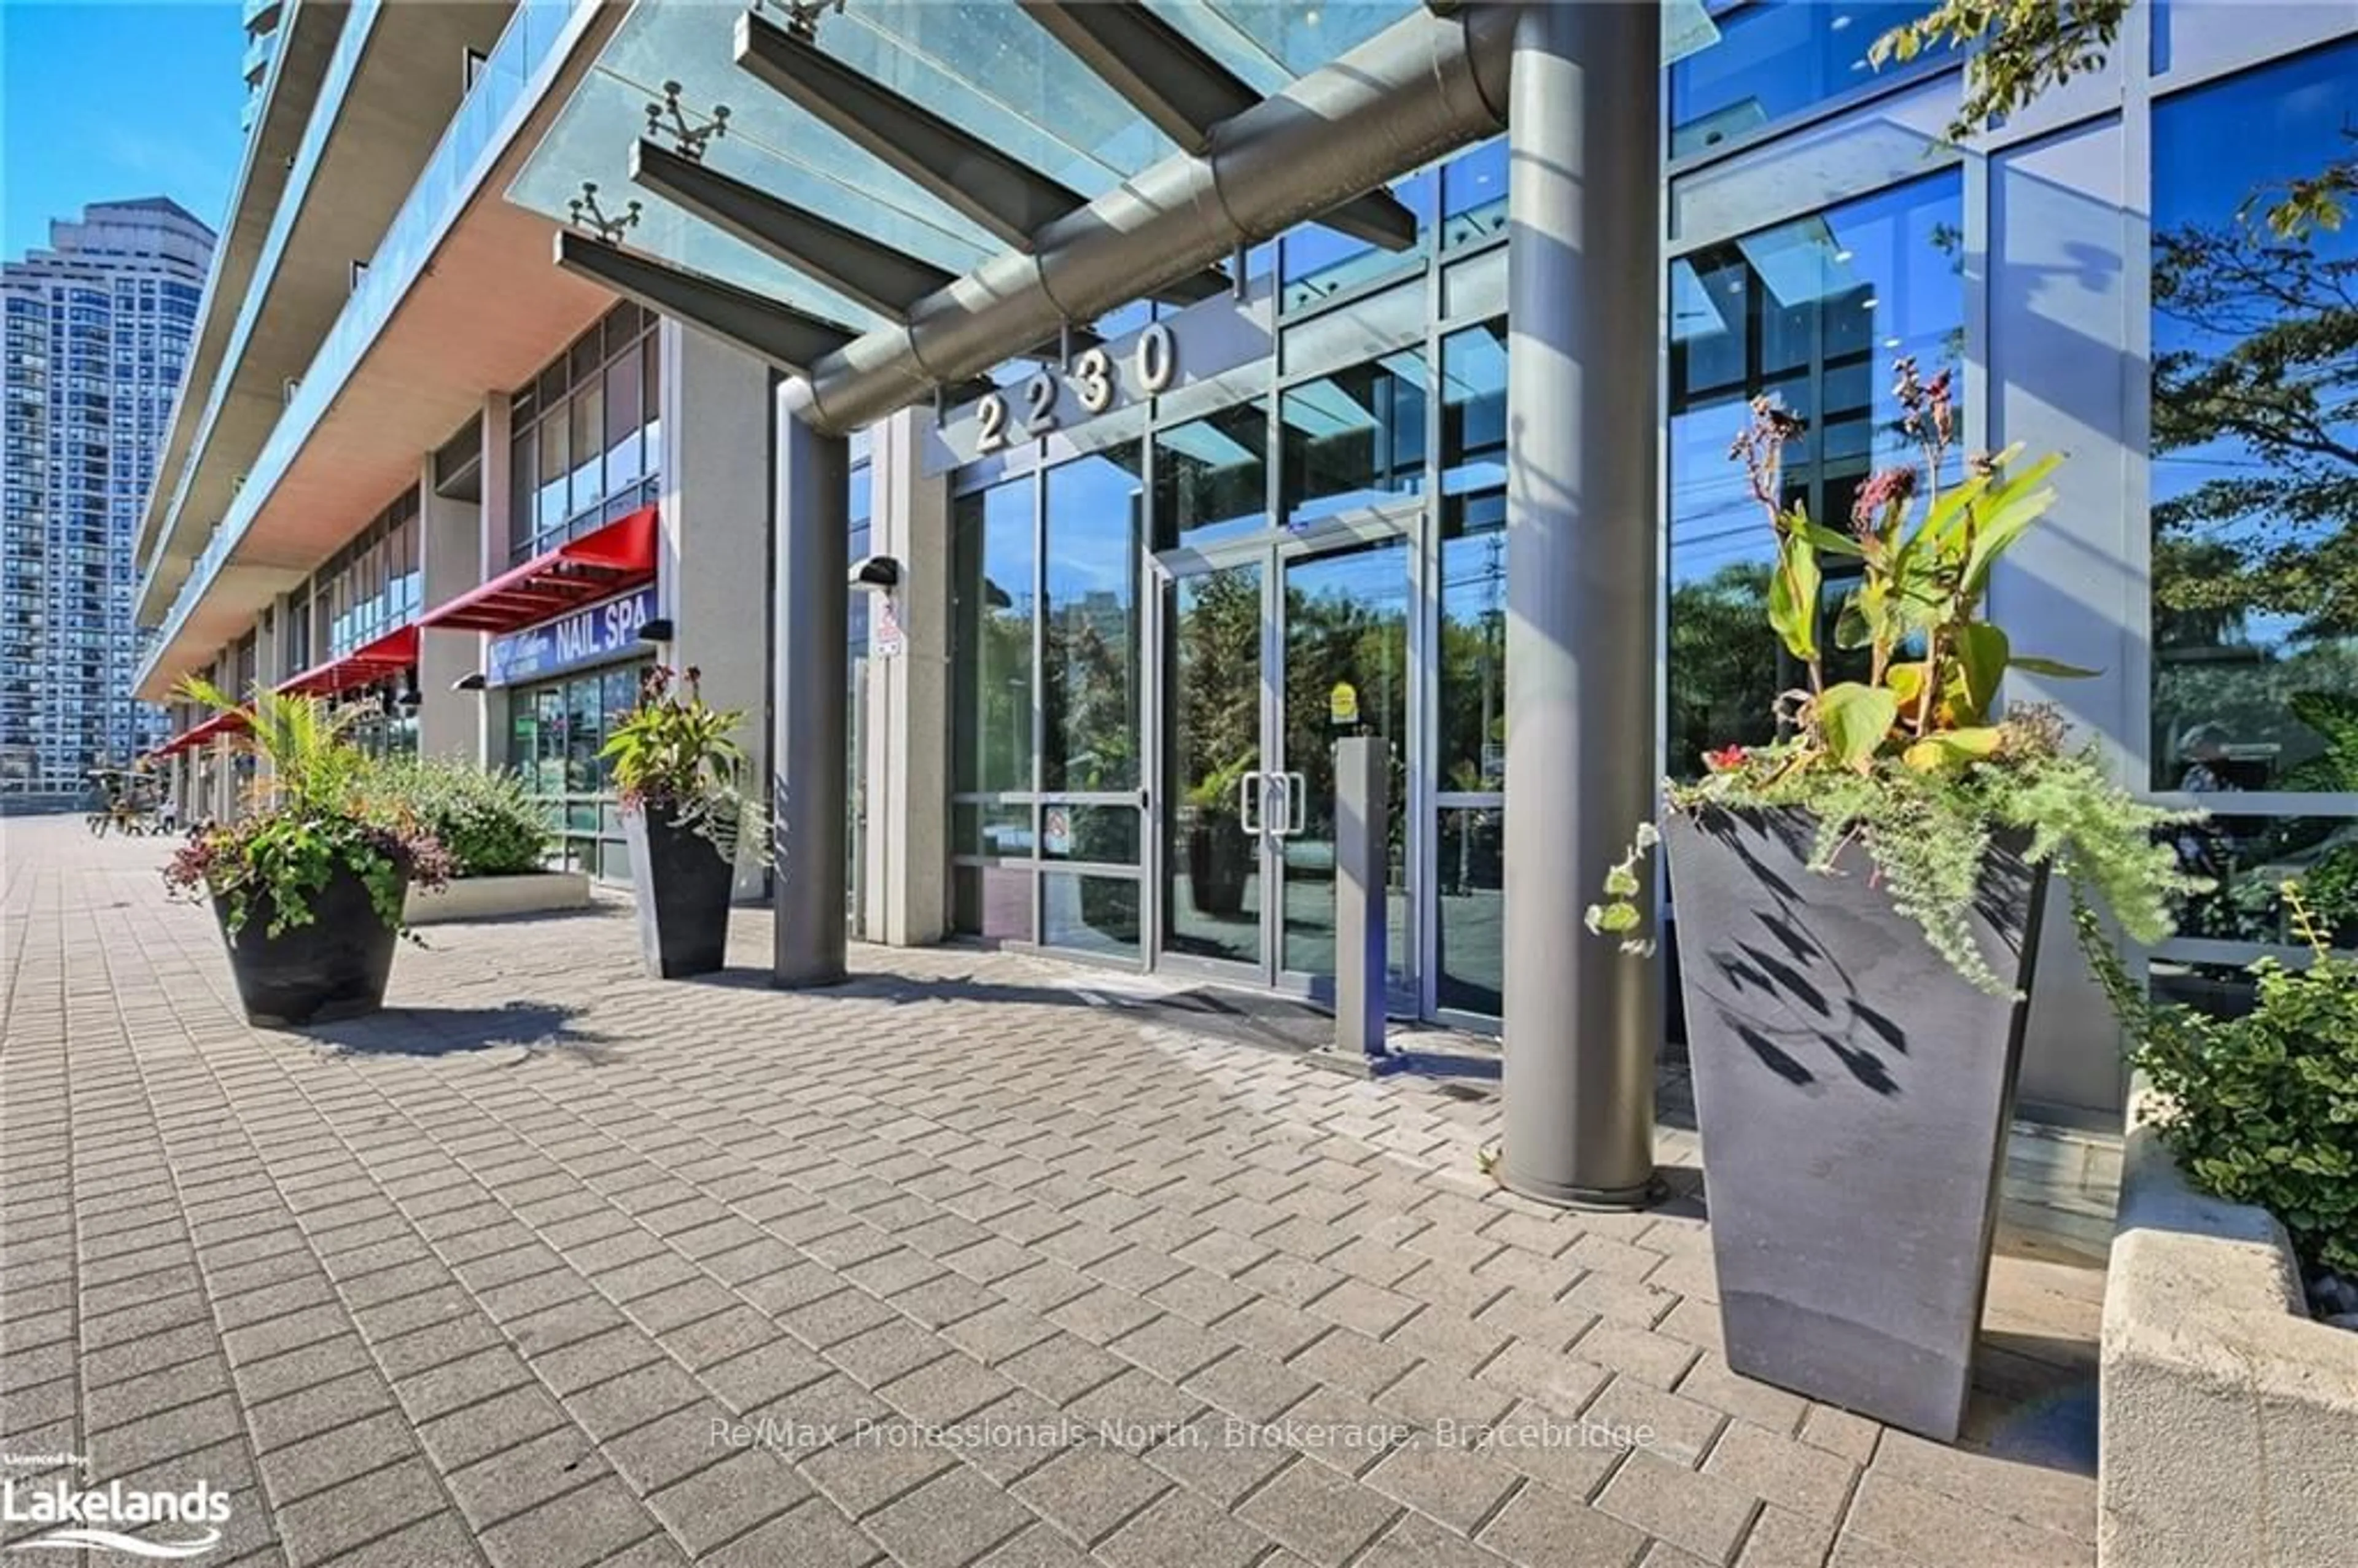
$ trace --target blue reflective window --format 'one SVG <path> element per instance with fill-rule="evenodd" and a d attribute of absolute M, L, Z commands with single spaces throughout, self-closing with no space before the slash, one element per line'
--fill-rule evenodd
<path fill-rule="evenodd" d="M 1259 398 L 1162 431 L 1155 436 L 1154 521 L 1156 548 L 1205 544 L 1219 538 L 1254 533 L 1268 526 L 1267 457 L 1267 405 Z"/>
<path fill-rule="evenodd" d="M 1700 153 L 1800 112 L 1872 80 L 1874 70 L 1866 58 L 1873 42 L 1889 28 L 1913 19 L 1930 8 L 1924 0 L 1759 0 L 1726 11 L 1716 18 L 1720 41 L 1676 62 L 1670 71 L 1671 122 L 1670 152 L 1672 158 Z"/>
<path fill-rule="evenodd" d="M 2153 111 L 2152 447 L 2152 785 L 2159 790 L 2317 792 L 2358 806 L 2358 438 L 2357 225 L 2274 233 L 2266 214 L 2291 180 L 2316 176 L 2353 157 L 2351 82 L 2358 77 L 2358 41 L 2344 42 L 2166 98 Z M 2304 877 L 2337 941 L 2358 945 L 2358 819 L 2231 816 L 2223 802 L 2210 822 L 2180 838 L 2181 857 L 2223 885 L 2182 914 L 2185 935 L 2243 941 L 2288 941 L 2287 922 L 2273 890 L 2285 877 Z"/>
<path fill-rule="evenodd" d="M 1856 490 L 1871 470 L 1914 459 L 1892 392 L 1894 361 L 1913 355 L 1923 376 L 1963 368 L 1961 180 L 1952 170 L 1682 256 L 1671 266 L 1669 766 L 1675 776 L 1693 776 L 1705 749 L 1769 741 L 1774 696 L 1800 680 L 1768 626 L 1765 606 L 1773 539 L 1728 446 L 1747 421 L 1748 398 L 1768 393 L 1809 422 L 1807 433 L 1784 451 L 1783 501 L 1805 503 L 1812 518 L 1847 520 Z M 1838 605 L 1853 583 L 1836 577 L 1826 584 L 1829 605 Z"/>
<path fill-rule="evenodd" d="M 1404 251 L 1389 251 L 1314 222 L 1291 231 L 1282 241 L 1282 308 L 1289 309 L 1302 308 L 1414 266 L 1422 257 L 1422 245 Z M 1397 181 L 1390 188 L 1392 195 L 1415 212 L 1420 240 L 1431 230 L 1438 176 L 1429 168 Z"/>
<path fill-rule="evenodd" d="M 1423 488 L 1428 362 L 1420 350 L 1403 350 L 1285 390 L 1281 400 L 1280 433 L 1285 517 L 1289 525 L 1299 526 L 1316 518 Z"/>
<path fill-rule="evenodd" d="M 1504 229 L 1507 220 L 1509 161 L 1505 137 L 1493 138 L 1443 167 L 1440 177 L 1442 244 L 1445 248 L 1472 242 Z"/>

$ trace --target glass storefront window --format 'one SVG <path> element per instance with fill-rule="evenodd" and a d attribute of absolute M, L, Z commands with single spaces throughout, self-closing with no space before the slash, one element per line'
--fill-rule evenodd
<path fill-rule="evenodd" d="M 2349 346 L 2358 341 L 2358 225 L 2278 237 L 2265 214 L 2285 185 L 2351 157 L 2352 81 L 2358 76 L 2358 41 L 2339 44 L 2162 100 L 2154 110 L 2152 493 L 2153 788 L 2202 792 L 2264 790 L 2339 795 L 2358 807 L 2358 362 Z M 2240 831 L 2236 858 L 2286 870 L 2311 826 L 2288 822 Z"/>
<path fill-rule="evenodd" d="M 659 384 L 659 319 L 627 303 L 618 306 L 512 401 L 510 557 L 517 562 L 633 510 L 648 497 L 648 481 L 660 471 Z"/>
<path fill-rule="evenodd" d="M 606 492 L 602 466 L 603 433 L 603 396 L 601 381 L 593 376 L 589 383 L 577 390 L 568 402 L 568 444 L 574 464 L 570 485 L 570 513 L 577 514 L 600 504 Z"/>
<path fill-rule="evenodd" d="M 1445 488 L 1455 491 L 1504 483 L 1507 450 L 1506 402 L 1507 371 L 1507 325 L 1503 319 L 1448 336 L 1442 343 L 1442 462 Z"/>
<path fill-rule="evenodd" d="M 1402 251 L 1389 250 L 1312 222 L 1289 232 L 1280 243 L 1282 308 L 1291 311 L 1416 266 L 1422 258 L 1422 245 Z M 1429 168 L 1393 182 L 1390 192 L 1416 215 L 1420 241 L 1430 230 L 1438 176 Z"/>
<path fill-rule="evenodd" d="M 1671 156 L 1675 158 L 1706 151 L 1858 87 L 1875 79 L 1867 50 L 1882 33 L 1925 14 L 1928 0 L 1847 0 L 1836 5 L 1819 0 L 1755 0 L 1724 11 L 1715 18 L 1720 39 L 1670 67 Z"/>
<path fill-rule="evenodd" d="M 957 499 L 953 512 L 953 790 L 959 793 L 1033 789 L 1033 629 L 1035 604 L 1033 488 L 1028 478 Z"/>
<path fill-rule="evenodd" d="M 990 940 L 1031 941 L 1033 930 L 1033 904 L 1034 878 L 1028 867 L 980 866 L 967 865 L 953 867 L 951 925 L 956 932 Z"/>
<path fill-rule="evenodd" d="M 1437 978 L 1435 1000 L 1439 1007 L 1495 1018 L 1501 1013 L 1503 983 L 1503 808 L 1442 809 L 1436 847 L 1437 902 Z"/>
<path fill-rule="evenodd" d="M 1041 940 L 1044 946 L 1135 959 L 1141 950 L 1141 885 L 1136 879 L 1047 871 L 1039 877 L 1043 907 Z"/>
<path fill-rule="evenodd" d="M 1443 507 L 1441 553 L 1440 703 L 1436 718 L 1437 789 L 1470 793 L 1503 789 L 1505 745 L 1506 500 L 1503 489 L 1449 498 Z"/>
<path fill-rule="evenodd" d="M 1409 348 L 1286 390 L 1281 399 L 1282 479 L 1287 524 L 1297 526 L 1319 517 L 1423 488 L 1427 365 L 1422 351 Z"/>
<path fill-rule="evenodd" d="M 554 839 L 547 857 L 550 866 L 583 871 L 610 881 L 628 881 L 629 867 L 608 761 L 598 755 L 617 722 L 635 703 L 647 665 L 625 664 L 509 690 L 511 736 L 507 759 L 530 793 L 539 799 Z"/>
<path fill-rule="evenodd" d="M 1139 752 L 1140 642 L 1138 580 L 1141 502 L 1140 449 L 1127 444 L 1061 465 L 1045 475 L 1042 787 L 1047 790 L 1103 791 L 1135 789 L 1141 779 Z"/>
<path fill-rule="evenodd" d="M 1268 527 L 1267 465 L 1268 425 L 1266 402 L 1255 398 L 1155 434 L 1155 545 L 1158 549 L 1255 533 Z"/>
<path fill-rule="evenodd" d="M 1440 174 L 1442 245 L 1445 248 L 1472 242 L 1504 230 L 1507 221 L 1509 161 L 1506 139 L 1502 135 L 1485 143 L 1444 166 Z"/>
<path fill-rule="evenodd" d="M 569 424 L 560 404 L 559 410 L 537 426 L 540 488 L 533 527 L 535 537 L 561 528 L 569 508 Z"/>
<path fill-rule="evenodd" d="M 1771 393 L 1811 424 L 1805 437 L 1786 449 L 1785 498 L 1837 524 L 1847 518 L 1855 491 L 1873 469 L 1915 459 L 1891 393 L 1893 362 L 1912 354 L 1923 373 L 1963 371 L 1962 217 L 1960 177 L 1951 171 L 1681 257 L 1671 266 L 1669 772 L 1694 777 L 1707 748 L 1773 740 L 1769 713 L 1775 695 L 1801 678 L 1766 623 L 1769 531 L 1727 450 L 1754 395 Z M 1828 602 L 1837 604 L 1850 585 L 1838 576 L 1827 583 Z"/>
<path fill-rule="evenodd" d="M 636 352 L 628 352 L 614 360 L 605 371 L 603 402 L 606 481 L 615 491 L 635 486 L 643 475 L 640 394 L 642 364 Z"/>

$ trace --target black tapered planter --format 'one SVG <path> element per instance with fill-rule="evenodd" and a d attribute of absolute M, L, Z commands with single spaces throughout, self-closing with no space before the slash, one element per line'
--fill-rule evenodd
<path fill-rule="evenodd" d="M 1731 812 L 1671 813 L 1663 829 L 1681 946 L 1687 1033 L 1727 1360 L 1736 1371 L 1944 1442 L 1958 1435 L 1969 1392 L 2028 1002 L 1983 991 L 1962 979 L 1877 885 L 1863 846 L 1845 846 L 1831 876 L 1806 870 L 1816 819 L 1801 809 Z M 2021 839 L 1992 848 L 1972 923 L 1991 968 L 2026 994 L 2031 983 L 2046 870 L 2026 865 Z"/>
<path fill-rule="evenodd" d="M 723 968 L 734 870 L 709 838 L 675 823 L 667 813 L 629 810 L 622 815 L 632 859 L 640 941 L 645 972 L 652 978 L 674 979 L 716 971 Z"/>
<path fill-rule="evenodd" d="M 1238 819 L 1223 814 L 1201 817 L 1189 833 L 1187 843 L 1190 893 L 1197 912 L 1217 916 L 1232 916 L 1241 910 L 1252 847 Z"/>
<path fill-rule="evenodd" d="M 381 1009 L 397 940 L 397 929 L 383 921 L 360 874 L 341 864 L 309 902 L 312 920 L 269 935 L 276 906 L 266 892 L 257 891 L 250 900 L 248 919 L 234 935 L 230 933 L 228 903 L 218 896 L 212 900 L 247 1021 L 265 1027 L 291 1027 L 359 1016 Z"/>

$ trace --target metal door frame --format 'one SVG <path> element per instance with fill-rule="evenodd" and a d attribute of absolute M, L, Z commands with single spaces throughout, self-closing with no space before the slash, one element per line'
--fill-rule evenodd
<path fill-rule="evenodd" d="M 1150 891 L 1144 907 L 1147 967 L 1154 972 L 1249 987 L 1320 1002 L 1331 1001 L 1333 977 L 1283 968 L 1284 858 L 1279 836 L 1264 829 L 1254 836 L 1261 895 L 1258 959 L 1249 963 L 1167 951 L 1165 946 L 1173 817 L 1171 691 L 1176 654 L 1172 611 L 1176 586 L 1183 579 L 1253 565 L 1261 573 L 1260 745 L 1263 825 L 1269 823 L 1271 799 L 1283 791 L 1285 741 L 1285 576 L 1288 566 L 1371 546 L 1402 545 L 1406 623 L 1404 733 L 1400 740 L 1412 798 L 1419 794 L 1418 746 L 1427 714 L 1422 671 L 1428 644 L 1423 626 L 1425 498 L 1412 496 L 1331 515 L 1303 527 L 1275 527 L 1206 544 L 1145 552 L 1145 633 L 1154 652 L 1144 708 L 1150 736 L 1144 864 Z M 1408 879 L 1403 940 L 1397 957 L 1403 975 L 1388 985 L 1388 1008 L 1415 1017 L 1422 1000 L 1419 885 L 1424 838 L 1412 798 L 1395 803 L 1394 810 L 1407 813 L 1403 868 Z"/>

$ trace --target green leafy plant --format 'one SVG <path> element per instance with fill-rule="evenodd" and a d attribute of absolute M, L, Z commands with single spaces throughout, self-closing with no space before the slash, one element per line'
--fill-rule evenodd
<path fill-rule="evenodd" d="M 227 929 L 234 936 L 261 911 L 270 936 L 315 921 L 312 901 L 341 869 L 357 873 L 368 888 L 373 907 L 386 925 L 406 932 L 402 912 L 406 886 L 440 887 L 452 872 L 449 856 L 438 839 L 397 800 L 371 790 L 372 762 L 343 735 L 354 709 L 339 716 L 319 698 L 257 689 L 252 704 L 241 704 L 209 681 L 186 677 L 175 695 L 240 718 L 248 745 L 269 766 L 247 788 L 247 814 L 233 824 L 201 828 L 192 834 L 163 871 L 168 892 L 186 897 L 212 897 L 222 903 Z"/>
<path fill-rule="evenodd" d="M 1214 768 L 1185 791 L 1185 801 L 1199 819 L 1235 816 L 1238 785 L 1248 772 L 1253 759 L 1250 752 L 1241 752 L 1228 762 Z"/>
<path fill-rule="evenodd" d="M 371 791 L 400 805 L 450 853 L 454 875 L 463 878 L 537 872 L 550 836 L 543 805 L 530 794 L 521 777 L 509 770 L 486 770 L 455 758 L 396 757 L 376 762 L 371 782 Z"/>
<path fill-rule="evenodd" d="M 2093 912 L 2082 904 L 2075 912 L 2082 944 L 2104 990 L 2129 1026 L 2133 1064 L 2160 1098 L 2154 1125 L 2193 1184 L 2222 1199 L 2266 1207 L 2284 1225 L 2301 1258 L 2312 1266 L 2358 1274 L 2358 961 L 2336 955 L 2299 882 L 2286 882 L 2280 891 L 2311 960 L 2302 968 L 2265 957 L 2251 967 L 2256 988 L 2251 1011 L 2226 1020 L 2149 998 L 2112 951 Z"/>
<path fill-rule="evenodd" d="M 1963 977 L 1994 993 L 2007 989 L 1979 952 L 1969 924 L 1975 889 L 1994 834 L 2026 835 L 2028 858 L 2097 892 L 2132 937 L 2157 941 L 2172 928 L 2171 898 L 2204 885 L 2184 874 L 2157 830 L 2186 816 L 2137 803 L 2091 750 L 2068 747 L 2065 728 L 2052 709 L 2033 705 L 1998 718 L 1999 685 L 2009 668 L 2063 678 L 2093 673 L 2019 652 L 1983 611 L 1993 568 L 2051 505 L 2052 456 L 2013 471 L 2016 451 L 1966 458 L 1961 480 L 1942 482 L 1955 425 L 1948 371 L 1920 379 L 1913 359 L 1898 361 L 1894 394 L 1923 462 L 1877 471 L 1858 491 L 1846 532 L 1826 526 L 1782 494 L 1782 452 L 1807 427 L 1770 397 L 1759 397 L 1731 448 L 1769 525 L 1775 554 L 1765 613 L 1808 683 L 1775 698 L 1778 741 L 1708 751 L 1700 781 L 1665 785 L 1673 809 L 1807 807 L 1818 816 L 1812 869 L 1829 872 L 1845 843 L 1862 842 L 1892 901 Z M 1644 952 L 1638 871 L 1655 837 L 1646 824 L 1629 855 L 1607 872 L 1604 902 L 1588 911 L 1588 928 Z M 1862 678 L 1828 682 L 1821 607 L 1826 557 L 1855 563 L 1856 583 L 1833 622 L 1831 643 L 1863 663 Z"/>
<path fill-rule="evenodd" d="M 693 665 L 677 674 L 657 664 L 644 677 L 638 701 L 613 728 L 600 754 L 611 761 L 613 780 L 624 810 L 656 813 L 709 840 L 725 859 L 733 862 L 747 842 L 762 852 L 767 846 L 766 812 L 740 784 L 747 761 L 734 736 L 743 719 L 742 710 L 717 708 L 700 696 L 700 670 Z"/>
<path fill-rule="evenodd" d="M 1946 131 L 1952 143 L 1982 133 L 2031 104 L 2041 93 L 2103 67 L 2115 45 L 2132 0 L 1937 0 L 1920 16 L 1886 31 L 1869 47 L 1868 61 L 1878 69 L 1891 62 L 1906 63 L 1945 49 L 1969 49 L 1959 110 Z M 2358 198 L 2358 156 L 2345 155 L 2311 175 L 2288 179 L 2269 192 L 2266 223 L 2280 239 L 2299 239 L 2316 229 L 2339 230 L 2350 201 Z"/>

